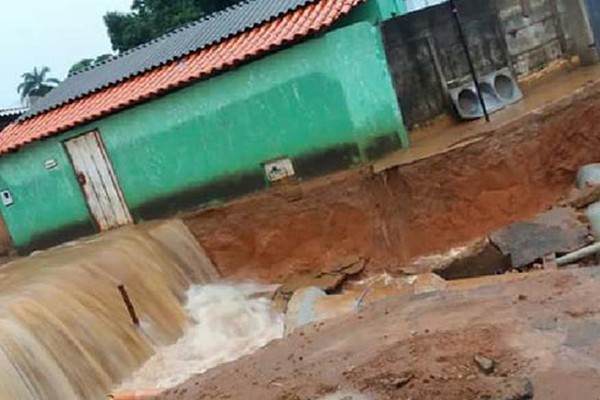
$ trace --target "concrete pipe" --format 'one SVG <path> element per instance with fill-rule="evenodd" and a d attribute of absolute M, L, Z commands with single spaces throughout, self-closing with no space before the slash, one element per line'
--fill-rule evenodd
<path fill-rule="evenodd" d="M 571 264 L 584 258 L 591 256 L 600 252 L 600 241 L 591 245 L 585 247 L 561 257 L 557 258 L 556 262 L 558 266 L 562 266 L 566 265 Z"/>
<path fill-rule="evenodd" d="M 596 186 L 600 185 L 600 163 L 595 163 L 586 165 L 580 168 L 577 174 L 576 181 L 576 185 L 578 189 L 582 190 L 588 187 L 592 186 Z"/>

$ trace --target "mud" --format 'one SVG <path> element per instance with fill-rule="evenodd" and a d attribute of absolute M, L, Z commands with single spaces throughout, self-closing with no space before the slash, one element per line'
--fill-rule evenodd
<path fill-rule="evenodd" d="M 372 304 L 353 314 L 299 329 L 284 340 L 273 342 L 257 353 L 198 375 L 179 387 L 165 391 L 158 399 L 233 399 L 296 400 L 319 399 L 337 391 L 357 392 L 367 399 L 471 400 L 490 399 L 497 400 L 530 399 L 551 400 L 577 399 L 594 400 L 598 398 L 599 382 L 598 341 L 600 337 L 598 300 L 599 268 L 593 268 L 525 274 L 524 280 L 469 287 L 451 292 L 442 291 L 425 295 L 392 297 Z M 486 373 L 473 361 L 477 355 L 494 360 L 494 370 Z"/>
<path fill-rule="evenodd" d="M 487 234 L 507 224 L 533 215 L 547 208 L 571 189 L 577 168 L 583 164 L 600 161 L 600 133 L 596 128 L 600 121 L 600 82 L 588 85 L 571 96 L 544 106 L 504 125 L 485 132 L 465 143 L 459 143 L 437 155 L 375 174 L 370 168 L 352 170 L 307 182 L 292 184 L 239 200 L 224 206 L 187 216 L 185 221 L 224 275 L 240 278 L 252 277 L 268 281 L 280 281 L 291 274 L 321 269 L 349 256 L 369 257 L 371 270 L 422 272 L 432 268 L 425 264 L 409 264 L 409 260 L 458 246 Z"/>

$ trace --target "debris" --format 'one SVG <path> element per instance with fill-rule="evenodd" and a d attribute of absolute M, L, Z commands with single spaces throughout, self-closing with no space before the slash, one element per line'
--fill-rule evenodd
<path fill-rule="evenodd" d="M 479 355 L 475 355 L 473 360 L 476 364 L 480 370 L 482 372 L 488 375 L 494 372 L 495 366 L 495 362 L 492 360 L 486 357 Z"/>
<path fill-rule="evenodd" d="M 310 323 L 319 321 L 321 318 L 318 317 L 315 310 L 316 306 L 318 300 L 327 296 L 325 292 L 319 288 L 315 287 L 308 287 L 297 290 L 293 295 L 289 301 L 285 318 L 285 330 L 286 336 L 292 332 L 297 328 Z"/>
<path fill-rule="evenodd" d="M 557 208 L 539 215 L 532 221 L 515 223 L 493 234 L 490 238 L 491 242 L 498 247 L 503 254 L 510 255 L 512 266 L 516 268 L 521 268 L 529 265 L 551 253 L 569 253 L 584 246 L 589 243 L 587 226 L 580 221 L 573 210 L 566 208 Z"/>
<path fill-rule="evenodd" d="M 470 278 L 477 276 L 485 276 L 494 275 L 500 272 L 504 272 L 511 267 L 510 256 L 503 253 L 487 239 L 477 241 L 455 256 L 451 262 L 439 268 L 434 269 L 434 272 L 447 280 L 454 280 Z"/>
<path fill-rule="evenodd" d="M 289 298 L 297 289 L 308 287 L 317 287 L 329 294 L 336 292 L 349 277 L 354 276 L 362 272 L 366 266 L 367 260 L 356 257 L 353 257 L 342 262 L 331 268 L 325 269 L 317 273 L 299 276 L 293 276 L 283 283 L 275 296 L 281 296 Z"/>
<path fill-rule="evenodd" d="M 506 378 L 505 389 L 493 400 L 532 400 L 534 397 L 534 387 L 530 379 L 526 378 Z"/>
<path fill-rule="evenodd" d="M 571 253 L 565 255 L 557 259 L 557 265 L 562 266 L 567 265 L 580 260 L 584 258 L 592 256 L 600 252 L 600 241 L 593 244 L 579 249 Z"/>
<path fill-rule="evenodd" d="M 542 264 L 542 268 L 545 270 L 556 270 L 558 267 L 556 260 L 556 255 L 554 252 L 543 257 Z"/>
<path fill-rule="evenodd" d="M 369 378 L 365 379 L 363 382 L 362 390 L 366 390 L 374 388 L 382 388 L 387 391 L 388 390 L 394 391 L 400 389 L 404 387 L 412 381 L 415 377 L 412 372 L 405 372 L 400 374 L 390 373 L 385 373 Z"/>
<path fill-rule="evenodd" d="M 574 189 L 569 195 L 567 199 L 561 204 L 572 207 L 576 209 L 582 209 L 600 200 L 600 186 L 594 186 L 592 187 L 587 187 L 582 190 L 578 189 Z"/>
<path fill-rule="evenodd" d="M 399 389 L 403 387 L 409 383 L 414 377 L 411 373 L 408 373 L 401 376 L 392 376 L 387 379 L 387 385 Z"/>
<path fill-rule="evenodd" d="M 338 263 L 332 267 L 323 271 L 326 273 L 342 273 L 348 276 L 353 276 L 358 274 L 362 272 L 366 266 L 367 260 L 361 258 L 357 256 L 353 256 L 345 259 Z"/>
<path fill-rule="evenodd" d="M 139 328 L 140 321 L 134 306 L 131 300 L 126 287 L 123 283 L 118 286 L 118 289 L 126 306 L 127 309 L 133 324 Z"/>
<path fill-rule="evenodd" d="M 434 273 L 424 273 L 416 276 L 416 280 L 413 284 L 415 294 L 428 293 L 440 291 L 446 289 L 447 285 L 446 281 L 438 275 Z"/>

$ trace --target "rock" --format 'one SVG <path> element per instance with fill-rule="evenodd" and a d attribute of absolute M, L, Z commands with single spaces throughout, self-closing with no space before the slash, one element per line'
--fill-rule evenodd
<path fill-rule="evenodd" d="M 290 277 L 280 287 L 275 297 L 281 297 L 289 299 L 292 294 L 301 288 L 312 287 L 316 287 L 330 294 L 339 290 L 346 280 L 350 277 L 358 274 L 362 272 L 366 266 L 367 260 L 355 256 L 346 259 L 336 264 L 332 268 L 327 268 L 315 273 L 302 275 L 295 275 Z"/>
<path fill-rule="evenodd" d="M 582 209 L 595 202 L 600 201 L 600 186 L 594 186 L 592 187 L 587 187 L 582 190 L 576 189 L 571 193 L 566 201 L 566 205 L 570 206 L 577 209 Z"/>
<path fill-rule="evenodd" d="M 503 272 L 511 268 L 511 264 L 510 255 L 504 254 L 487 239 L 477 241 L 466 247 L 447 264 L 433 270 L 443 278 L 449 280 L 453 280 L 471 278 L 477 276 L 494 275 L 499 272 Z"/>
<path fill-rule="evenodd" d="M 474 357 L 474 361 L 480 370 L 482 372 L 486 374 L 490 374 L 495 371 L 494 370 L 495 366 L 495 362 L 492 360 L 483 356 L 479 355 L 475 355 Z"/>
<path fill-rule="evenodd" d="M 341 392 L 332 393 L 318 399 L 321 400 L 369 400 L 369 398 L 359 393 L 350 392 L 346 391 L 339 391 Z"/>
<path fill-rule="evenodd" d="M 323 270 L 324 272 L 329 273 L 341 272 L 345 269 L 357 264 L 359 264 L 361 260 L 360 257 L 356 256 L 349 256 L 338 261 L 333 265 L 330 267 Z"/>
<path fill-rule="evenodd" d="M 285 319 L 285 334 L 288 335 L 294 331 L 297 328 L 313 322 L 318 322 L 320 319 L 315 310 L 316 305 L 319 299 L 326 297 L 327 295 L 324 291 L 316 287 L 308 287 L 296 290 L 288 303 Z"/>
<path fill-rule="evenodd" d="M 589 244 L 588 233 L 588 227 L 579 220 L 575 212 L 568 208 L 556 208 L 545 213 L 539 214 L 534 220 L 515 223 L 491 235 L 490 240 L 503 254 L 510 255 L 511 263 L 514 268 L 519 268 L 527 266 L 543 258 L 549 254 L 558 253 L 566 254 L 583 247 Z"/>
<path fill-rule="evenodd" d="M 414 377 L 412 374 L 403 374 L 405 375 L 395 377 L 391 379 L 390 379 L 389 383 L 391 387 L 392 386 L 396 389 L 402 388 L 403 387 L 409 383 Z"/>
<path fill-rule="evenodd" d="M 438 275 L 434 273 L 426 273 L 415 276 L 416 278 L 413 283 L 414 291 L 415 294 L 430 293 L 444 290 L 447 286 L 447 281 Z"/>
<path fill-rule="evenodd" d="M 340 272 L 348 276 L 354 276 L 359 274 L 364 271 L 365 268 L 367 263 L 367 260 L 363 259 L 359 259 L 359 260 L 353 263 L 342 268 Z"/>
<path fill-rule="evenodd" d="M 500 394 L 492 400 L 532 400 L 534 397 L 534 387 L 531 381 L 527 378 L 507 378 L 505 381 L 504 389 Z"/>

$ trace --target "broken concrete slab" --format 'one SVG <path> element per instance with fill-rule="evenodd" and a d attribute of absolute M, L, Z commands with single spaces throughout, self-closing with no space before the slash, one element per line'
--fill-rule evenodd
<path fill-rule="evenodd" d="M 491 235 L 489 240 L 505 255 L 510 255 L 512 266 L 516 268 L 522 268 L 553 253 L 565 254 L 585 246 L 590 243 L 588 227 L 580 221 L 576 213 L 571 208 L 556 208 L 539 215 L 534 220 L 525 222 L 517 222 Z"/>
<path fill-rule="evenodd" d="M 507 271 L 511 268 L 511 264 L 510 255 L 505 255 L 493 244 L 487 239 L 476 241 L 459 254 L 448 264 L 434 270 L 438 275 L 447 280 L 453 280 L 464 279 L 479 276 L 493 275 Z"/>

